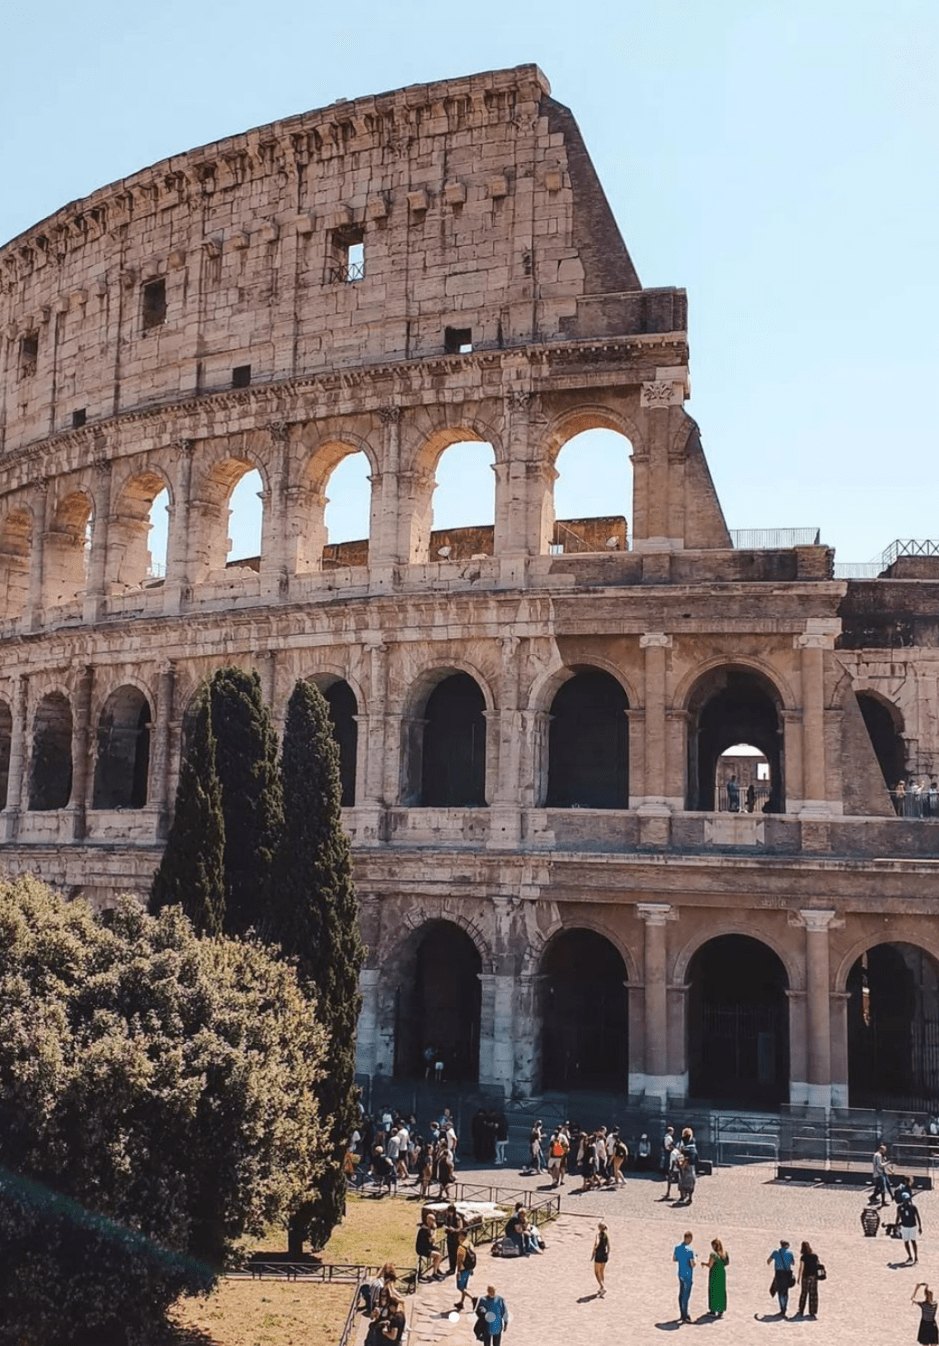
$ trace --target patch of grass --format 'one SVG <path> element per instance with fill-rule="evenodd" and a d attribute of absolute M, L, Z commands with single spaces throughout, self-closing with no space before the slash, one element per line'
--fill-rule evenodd
<path fill-rule="evenodd" d="M 298 1285 L 292 1282 L 224 1280 L 208 1299 L 183 1299 L 172 1310 L 176 1346 L 256 1346 L 261 1341 L 267 1346 L 336 1346 L 346 1319 L 353 1291 L 352 1285 Z"/>
<path fill-rule="evenodd" d="M 400 1267 L 416 1266 L 415 1240 L 422 1204 L 400 1198 L 384 1197 L 380 1199 L 349 1194 L 345 1219 L 335 1230 L 321 1255 L 323 1260 L 334 1263 L 355 1263 L 380 1266 L 388 1260 Z"/>

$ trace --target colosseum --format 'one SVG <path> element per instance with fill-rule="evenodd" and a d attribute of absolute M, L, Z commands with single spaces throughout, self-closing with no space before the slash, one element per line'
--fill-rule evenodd
<path fill-rule="evenodd" d="M 429 1046 L 451 1080 L 521 1099 L 579 1090 L 609 1090 L 639 1100 L 726 1100 L 740 1106 L 926 1104 L 939 1094 L 939 547 L 897 543 L 867 575 L 843 578 L 818 533 L 730 534 L 690 415 L 686 292 L 642 287 L 575 122 L 535 65 L 527 65 L 333 104 L 169 159 L 67 206 L 0 249 L 0 834 L 3 865 L 105 906 L 120 892 L 147 893 L 171 816 L 186 706 L 205 673 L 229 661 L 255 667 L 277 722 L 296 679 L 314 679 L 332 705 L 368 955 L 358 1066 L 371 1079 L 420 1078 Z M 612 492 L 604 518 L 555 518 L 559 455 L 586 431 L 615 433 L 631 468 L 632 501 Z M 433 526 L 437 464 L 452 446 L 475 442 L 492 450 L 493 521 L 447 530 Z M 331 542 L 325 517 L 332 473 L 356 454 L 368 461 L 368 538 Z M 256 472 L 263 514 L 257 555 L 239 555 L 229 535 L 233 493 Z M 155 556 L 156 513 L 168 508 L 166 559 Z"/>

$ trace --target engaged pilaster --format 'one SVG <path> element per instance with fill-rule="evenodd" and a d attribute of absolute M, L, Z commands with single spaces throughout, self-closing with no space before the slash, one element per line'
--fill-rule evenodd
<path fill-rule="evenodd" d="M 677 911 L 668 903 L 639 903 L 636 908 L 637 917 L 644 923 L 644 1070 L 640 1080 L 630 1082 L 631 1093 L 636 1084 L 640 1084 L 647 1098 L 654 1098 L 664 1104 L 669 1094 L 677 1092 L 679 1082 L 673 1079 L 669 1072 L 668 1036 L 667 922 L 679 919 Z"/>
<path fill-rule="evenodd" d="M 834 909 L 803 909 L 798 912 L 797 923 L 805 927 L 806 1005 L 806 1053 L 807 1075 L 804 1091 L 805 1100 L 809 1106 L 829 1109 L 832 1102 L 832 1061 L 830 983 L 829 930 L 838 923 Z"/>

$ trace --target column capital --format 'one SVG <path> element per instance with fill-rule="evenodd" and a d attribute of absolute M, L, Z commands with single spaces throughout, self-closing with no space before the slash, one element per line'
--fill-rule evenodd
<path fill-rule="evenodd" d="M 672 638 L 669 634 L 662 632 L 647 632 L 640 635 L 639 645 L 641 649 L 660 647 L 669 649 L 672 645 Z"/>
<path fill-rule="evenodd" d="M 668 903 L 637 903 L 636 908 L 637 917 L 648 925 L 663 925 L 668 921 L 676 921 L 679 915 L 678 910 Z"/>
<path fill-rule="evenodd" d="M 804 927 L 807 931 L 824 933 L 833 928 L 840 928 L 844 926 L 844 919 L 838 919 L 835 909 L 801 909 L 797 912 L 789 912 L 789 924 L 793 926 Z"/>

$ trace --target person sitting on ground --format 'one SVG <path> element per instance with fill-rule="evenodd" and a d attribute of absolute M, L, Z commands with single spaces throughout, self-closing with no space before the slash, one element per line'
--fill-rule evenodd
<path fill-rule="evenodd" d="M 423 1259 L 429 1263 L 429 1275 L 438 1279 L 442 1252 L 436 1245 L 437 1224 L 435 1215 L 428 1211 L 424 1215 L 421 1223 L 418 1228 L 415 1244 L 415 1250 L 419 1258 Z"/>
<path fill-rule="evenodd" d="M 389 1302 L 389 1312 L 381 1327 L 381 1335 L 380 1340 L 382 1344 L 389 1342 L 397 1346 L 402 1342 L 406 1326 L 406 1321 L 403 1300 L 393 1296 Z"/>
<path fill-rule="evenodd" d="M 531 1222 L 526 1211 L 523 1208 L 520 1212 L 521 1225 L 520 1230 L 524 1255 L 528 1255 L 541 1252 L 540 1240 L 537 1228 Z"/>
<path fill-rule="evenodd" d="M 877 1200 L 875 1196 L 871 1196 L 861 1213 L 860 1218 L 864 1235 L 868 1237 L 875 1237 L 879 1230 L 881 1218 L 879 1213 Z"/>
<path fill-rule="evenodd" d="M 522 1203 L 516 1203 L 513 1213 L 506 1222 L 504 1232 L 505 1238 L 515 1245 L 519 1254 L 524 1251 L 523 1227 L 524 1223 L 524 1209 Z"/>

